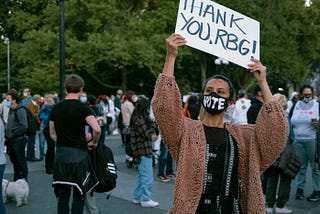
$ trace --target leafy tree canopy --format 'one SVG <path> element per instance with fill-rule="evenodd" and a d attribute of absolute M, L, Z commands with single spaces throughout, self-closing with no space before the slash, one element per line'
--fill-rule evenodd
<path fill-rule="evenodd" d="M 66 74 L 77 73 L 85 79 L 87 93 L 100 94 L 113 94 L 119 88 L 128 89 L 151 96 L 157 75 L 161 72 L 166 53 L 165 44 L 165 39 L 174 31 L 178 7 L 178 0 L 136 0 L 128 1 L 106 0 L 65 0 L 65 28 Z M 248 0 L 241 1 L 220 0 L 217 2 L 255 19 L 260 21 L 261 60 L 268 68 L 268 78 L 271 86 L 275 91 L 278 87 L 287 88 L 288 81 L 297 87 L 311 77 L 311 73 L 319 59 L 319 49 L 320 4 L 317 0 L 309 7 L 304 7 L 304 0 L 284 0 L 280 1 Z M 0 33 L 10 38 L 11 66 L 11 86 L 20 90 L 24 87 L 30 87 L 34 93 L 45 93 L 53 90 L 58 91 L 59 85 L 59 8 L 54 0 L 1 0 L 0 15 Z M 201 91 L 201 67 L 206 70 L 206 77 L 221 71 L 214 63 L 215 57 L 187 47 L 182 47 L 179 51 L 179 56 L 176 63 L 176 78 L 180 85 L 181 93 Z M 230 63 L 224 70 L 236 84 L 238 88 L 250 88 L 253 84 L 253 78 L 245 69 Z M 0 83 L 0 90 L 6 91 L 6 46 L 1 44 L 0 49 Z"/>

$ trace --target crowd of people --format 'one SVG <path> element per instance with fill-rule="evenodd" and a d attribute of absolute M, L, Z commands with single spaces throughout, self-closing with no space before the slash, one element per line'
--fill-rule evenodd
<path fill-rule="evenodd" d="M 84 81 L 79 75 L 71 75 L 65 82 L 66 97 L 60 101 L 55 91 L 42 96 L 35 93 L 32 97 L 30 88 L 24 88 L 21 101 L 18 91 L 13 89 L 9 91 L 0 106 L 0 176 L 2 180 L 6 164 L 5 148 L 14 169 L 13 180 L 24 179 L 28 182 L 28 162 L 45 160 L 45 173 L 53 175 L 54 192 L 57 198 L 57 208 L 59 213 L 98 213 L 93 194 L 88 194 L 96 182 L 89 161 L 89 154 L 99 143 L 105 144 L 106 135 L 117 134 L 121 136 L 124 157 L 127 167 L 136 169 L 136 184 L 131 201 L 144 207 L 157 207 L 160 203 L 152 200 L 153 170 L 155 157 L 158 164 L 157 179 L 162 182 L 175 181 L 172 207 L 168 213 L 293 213 L 285 204 L 289 201 L 291 181 L 295 180 L 296 194 L 294 199 L 301 200 L 305 198 L 311 202 L 320 200 L 320 173 L 319 104 L 311 85 L 303 85 L 298 92 L 293 92 L 288 101 L 285 95 L 278 93 L 272 94 L 266 78 L 267 68 L 258 60 L 252 58 L 248 68 L 255 78 L 257 84 L 250 97 L 245 89 L 238 90 L 237 97 L 235 87 L 226 75 L 218 74 L 208 78 L 200 93 L 190 95 L 186 102 L 182 102 L 180 91 L 174 77 L 174 63 L 178 53 L 178 48 L 186 44 L 185 38 L 177 34 L 172 34 L 167 39 L 167 53 L 163 71 L 157 78 L 153 99 L 137 95 L 132 91 L 117 90 L 115 96 L 87 94 L 84 90 Z M 277 164 L 283 157 L 281 153 L 287 144 L 291 144 L 301 164 L 293 178 L 280 169 Z M 28 120 L 27 112 L 22 106 L 31 111 L 37 123 L 37 132 L 27 136 Z M 306 197 L 305 189 L 307 169 L 310 164 L 313 192 Z M 39 143 L 39 158 L 35 154 L 35 144 L 37 138 Z M 0 196 L 0 213 L 5 213 L 5 207 Z M 68 204 L 71 193 L 73 189 L 73 200 L 71 209 Z M 160 142 L 156 150 L 154 145 L 155 141 Z"/>
<path fill-rule="evenodd" d="M 49 174 L 53 174 L 54 180 L 53 186 L 58 199 L 58 213 L 69 213 L 68 196 L 71 190 L 70 187 L 75 186 L 73 190 L 73 196 L 72 213 L 82 213 L 83 208 L 88 213 L 98 213 L 93 200 L 82 200 L 85 198 L 81 192 L 87 192 L 90 188 L 82 186 L 77 178 L 81 177 L 81 174 L 74 174 L 70 175 L 67 172 L 76 171 L 67 167 L 64 172 L 60 170 L 65 166 L 62 163 L 73 161 L 78 158 L 80 163 L 74 167 L 83 164 L 84 169 L 87 169 L 87 151 L 91 149 L 87 145 L 99 143 L 105 143 L 105 135 L 111 135 L 112 132 L 117 133 L 117 126 L 122 103 L 122 91 L 118 89 L 116 98 L 105 95 L 100 95 L 96 97 L 83 91 L 84 85 L 82 78 L 76 75 L 72 75 L 65 81 L 65 87 L 66 97 L 60 101 L 56 92 L 51 92 L 42 96 L 38 94 L 32 95 L 30 88 L 24 88 L 21 94 L 13 88 L 5 95 L 0 107 L 1 122 L 0 125 L 0 177 L 2 180 L 4 173 L 7 160 L 6 155 L 7 154 L 13 166 L 14 171 L 12 181 L 16 181 L 20 179 L 28 180 L 28 162 L 45 161 L 45 173 Z M 29 134 L 27 130 L 29 125 L 29 118 L 27 110 L 31 112 L 36 123 L 36 132 Z M 0 199 L 0 213 L 6 213 L 4 204 Z M 36 157 L 35 150 L 39 150 L 39 157 Z M 34 148 L 37 140 L 40 148 Z M 66 179 L 71 185 L 65 185 Z M 86 198 L 93 197 L 89 193 Z M 83 178 L 87 179 L 86 173 Z M 99 133 L 97 138 L 95 132 Z"/>

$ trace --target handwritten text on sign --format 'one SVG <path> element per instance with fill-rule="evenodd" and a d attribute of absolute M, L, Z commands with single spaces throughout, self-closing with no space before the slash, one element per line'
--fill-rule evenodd
<path fill-rule="evenodd" d="M 260 58 L 259 48 L 259 22 L 230 9 L 209 0 L 180 0 L 179 10 L 177 18 L 176 28 L 175 32 L 185 37 L 188 46 L 192 47 L 228 60 L 241 66 L 247 68 L 251 62 L 250 60 L 251 56 L 258 59 Z"/>

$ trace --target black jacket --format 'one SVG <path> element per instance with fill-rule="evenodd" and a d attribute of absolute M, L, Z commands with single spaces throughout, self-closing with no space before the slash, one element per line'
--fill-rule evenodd
<path fill-rule="evenodd" d="M 21 108 L 20 109 L 20 104 L 18 107 L 14 109 L 10 109 L 8 119 L 6 130 L 6 136 L 9 140 L 18 138 L 19 137 L 26 137 L 26 132 L 28 127 L 27 118 L 27 114 L 25 109 Z"/>
<path fill-rule="evenodd" d="M 260 101 L 255 97 L 254 96 L 251 100 L 251 105 L 247 112 L 247 118 L 248 124 L 254 124 L 256 123 L 256 119 L 261 108 L 263 104 L 261 101 Z"/>
<path fill-rule="evenodd" d="M 84 197 L 86 192 L 90 191 L 99 183 L 97 178 L 94 172 L 90 159 L 89 152 L 81 149 L 69 147 L 59 147 L 57 150 L 54 165 L 53 182 L 53 186 L 61 184 L 75 186 Z"/>

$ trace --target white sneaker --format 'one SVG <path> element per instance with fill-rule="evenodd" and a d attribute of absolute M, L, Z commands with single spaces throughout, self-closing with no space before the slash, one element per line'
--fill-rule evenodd
<path fill-rule="evenodd" d="M 136 199 L 132 199 L 132 203 L 136 204 L 140 204 L 140 200 Z"/>
<path fill-rule="evenodd" d="M 159 206 L 159 202 L 156 202 L 152 200 L 148 200 L 150 201 L 141 201 L 141 206 L 144 207 L 154 207 Z"/>
<path fill-rule="evenodd" d="M 278 214 L 291 214 L 292 212 L 292 210 L 285 207 L 281 208 L 276 207 L 275 212 Z"/>
<path fill-rule="evenodd" d="M 266 209 L 266 213 L 269 214 L 273 214 L 273 208 L 267 207 Z"/>

